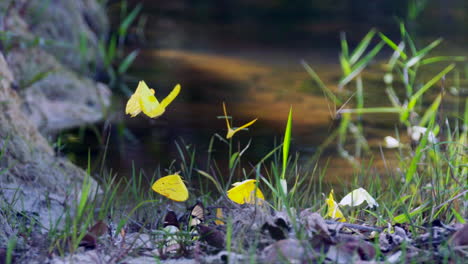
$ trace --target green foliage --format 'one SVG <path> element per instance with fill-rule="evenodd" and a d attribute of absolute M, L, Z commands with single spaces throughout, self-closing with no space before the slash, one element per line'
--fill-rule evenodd
<path fill-rule="evenodd" d="M 404 222 L 418 225 L 436 218 L 451 219 L 459 219 L 468 212 L 464 209 L 456 210 L 444 201 L 458 201 L 455 207 L 460 208 L 460 196 L 467 196 L 463 191 L 466 187 L 466 159 L 463 154 L 467 150 L 463 146 L 466 142 L 466 116 L 462 118 L 464 125 L 458 125 L 458 121 L 441 116 L 440 107 L 443 103 L 443 94 L 438 94 L 429 106 L 423 101 L 434 86 L 442 80 L 447 81 L 447 75 L 457 69 L 455 62 L 464 62 L 467 58 L 460 56 L 431 56 L 431 52 L 442 42 L 438 39 L 419 50 L 404 25 L 400 24 L 402 41 L 398 44 L 382 33 L 371 30 L 351 53 L 344 35 L 342 35 L 340 61 L 343 71 L 343 75 L 338 87 L 350 84 L 351 79 L 356 81 L 354 96 L 356 101 L 354 107 L 347 105 L 351 98 L 343 98 L 341 90 L 335 93 L 325 87 L 309 65 L 303 63 L 306 70 L 322 89 L 327 98 L 338 110 L 340 121 L 337 131 L 337 151 L 360 171 L 353 187 L 368 186 L 369 193 L 381 193 L 380 201 L 396 201 L 383 205 L 378 212 L 371 213 L 378 222 L 390 219 L 398 223 Z M 397 114 L 400 118 L 400 126 L 407 127 L 402 131 L 411 131 L 415 125 L 426 129 L 414 149 L 409 149 L 406 144 L 399 147 L 400 158 L 399 167 L 404 176 L 403 180 L 377 176 L 367 180 L 363 172 L 364 166 L 359 160 L 365 156 L 371 158 L 372 153 L 367 151 L 363 153 L 356 147 L 366 145 L 361 116 L 369 114 Z M 385 81 L 387 94 L 392 107 L 365 107 L 364 96 L 365 80 L 362 73 L 380 49 L 380 43 L 384 43 L 394 51 L 386 65 Z M 451 62 L 436 74 L 423 83 L 420 72 L 430 66 L 434 67 L 442 62 Z M 399 79 L 406 93 L 401 99 L 395 91 L 394 75 Z M 363 50 L 367 50 L 374 35 L 378 35 L 382 41 L 365 56 Z M 443 142 L 434 141 L 435 136 L 448 139 Z M 355 145 L 354 153 L 349 150 L 349 145 Z M 450 124 L 456 124 L 456 129 L 449 128 Z M 438 120 L 444 120 L 444 125 L 438 124 Z M 438 135 L 439 131 L 444 131 L 443 135 Z M 465 108 L 465 116 L 468 108 L 468 104 Z M 329 141 L 325 146 L 333 142 Z M 352 220 L 356 216 L 348 218 Z"/>
<path fill-rule="evenodd" d="M 295 224 L 297 214 L 295 208 L 310 208 L 325 215 L 324 191 L 331 186 L 324 187 L 328 163 L 316 162 L 322 151 L 335 142 L 339 154 L 351 162 L 358 172 L 351 183 L 343 184 L 336 196 L 358 187 L 364 187 L 379 200 L 381 207 L 371 210 L 357 210 L 350 208 L 344 211 L 349 222 L 363 221 L 371 225 L 386 225 L 390 223 L 408 223 L 412 229 L 435 219 L 464 222 L 467 212 L 462 200 L 467 198 L 467 167 L 466 150 L 468 127 L 468 99 L 465 100 L 464 113 L 453 120 L 442 116 L 443 94 L 438 94 L 429 105 L 422 101 L 438 83 L 456 69 L 456 63 L 451 63 L 425 82 L 419 77 L 419 72 L 429 65 L 448 61 L 463 62 L 462 57 L 429 57 L 432 50 L 440 44 L 439 39 L 419 50 L 401 24 L 402 42 L 398 44 L 382 33 L 371 30 L 351 52 L 344 35 L 341 41 L 342 50 L 340 59 L 343 75 L 338 85 L 341 89 L 354 89 L 354 106 L 344 91 L 334 91 L 326 86 L 311 67 L 303 61 L 303 66 L 322 90 L 326 98 L 339 109 L 336 118 L 339 122 L 338 126 L 318 148 L 311 168 L 302 166 L 297 156 L 289 156 L 292 131 L 292 105 L 289 112 L 283 142 L 279 146 L 273 145 L 272 150 L 258 161 L 245 160 L 246 153 L 256 145 L 252 139 L 245 144 L 233 144 L 234 139 L 228 140 L 217 134 L 210 138 L 206 163 L 198 164 L 196 148 L 182 141 L 175 143 L 179 156 L 168 168 L 168 172 L 181 171 L 190 188 L 191 202 L 199 198 L 212 202 L 220 196 L 226 198 L 226 191 L 233 181 L 255 177 L 259 188 L 266 189 L 266 198 L 275 209 L 285 209 L 293 222 L 295 232 L 300 236 L 302 231 Z M 150 189 L 150 184 L 162 174 L 157 169 L 150 178 L 133 166 L 132 175 L 119 181 L 102 166 L 99 173 L 103 193 L 98 201 L 93 195 L 91 187 L 91 161 L 89 157 L 87 173 L 81 188 L 81 197 L 75 197 L 75 210 L 68 209 L 64 212 L 65 230 L 54 228 L 48 231 L 52 242 L 51 249 L 63 255 L 68 251 L 74 252 L 90 226 L 97 221 L 110 217 L 118 224 L 117 231 L 135 220 L 154 221 L 163 217 L 153 209 L 163 203 Z M 400 129 L 406 131 L 417 125 L 427 129 L 419 141 L 415 142 L 413 148 L 405 144 L 398 147 L 398 172 L 389 169 L 385 176 L 370 170 L 373 159 L 366 137 L 362 116 L 375 113 L 396 115 L 400 118 L 395 130 L 399 138 Z M 391 80 L 386 82 L 386 91 L 392 107 L 365 107 L 365 71 L 385 44 L 394 51 L 386 65 L 385 76 L 391 76 Z M 141 9 L 134 9 L 121 25 L 117 35 L 111 36 L 108 47 L 102 46 L 102 50 L 107 56 L 106 63 L 113 66 L 122 38 Z M 233 219 L 227 219 L 226 243 L 228 252 L 233 251 Z M 117 69 L 117 74 L 124 74 L 137 55 L 132 51 Z M 212 154 L 223 147 L 227 153 L 223 160 L 226 164 L 220 167 Z M 289 193 L 282 183 L 287 180 L 295 183 Z M 382 41 L 370 49 L 373 38 L 378 35 Z M 393 75 L 401 81 L 401 87 L 394 86 Z M 394 88 L 404 89 L 405 94 L 399 97 Z M 4 155 L 6 144 L 0 152 L 0 160 Z M 442 140 L 435 141 L 430 138 L 436 135 Z M 364 164 L 363 157 L 369 158 L 369 164 Z M 189 234 L 183 240 L 190 242 Z"/>
<path fill-rule="evenodd" d="M 7 244 L 7 248 L 5 262 L 7 264 L 11 264 L 13 259 L 13 253 L 17 242 L 15 237 L 13 237 L 9 239 Z"/>
<path fill-rule="evenodd" d="M 282 158 L 283 158 L 281 179 L 285 180 L 287 165 L 289 156 L 289 152 L 291 140 L 292 120 L 292 105 L 291 107 L 288 116 L 288 117 L 283 143 L 283 147 L 282 151 L 283 155 Z"/>
<path fill-rule="evenodd" d="M 357 76 L 362 72 L 372 59 L 376 56 L 385 43 L 381 42 L 374 47 L 364 56 L 365 52 L 369 46 L 371 41 L 376 33 L 374 29 L 373 29 L 367 33 L 351 54 L 349 54 L 348 48 L 348 44 L 344 33 L 341 36 L 341 42 L 342 52 L 340 55 L 340 62 L 343 72 L 343 76 L 339 83 L 339 86 L 342 87 L 346 85 Z"/>
<path fill-rule="evenodd" d="M 101 39 L 98 45 L 99 51 L 103 58 L 105 69 L 110 78 L 110 87 L 118 88 L 126 94 L 129 90 L 123 80 L 124 76 L 137 57 L 139 52 L 138 50 L 134 50 L 125 55 L 124 46 L 124 42 L 127 36 L 130 26 L 135 23 L 136 20 L 142 9 L 142 5 L 140 3 L 128 13 L 127 1 L 123 0 L 119 2 L 120 8 L 120 17 L 121 21 L 117 28 L 116 32 L 113 32 L 107 39 Z"/>

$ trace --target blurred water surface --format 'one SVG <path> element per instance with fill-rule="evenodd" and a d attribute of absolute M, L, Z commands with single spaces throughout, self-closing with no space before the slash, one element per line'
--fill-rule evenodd
<path fill-rule="evenodd" d="M 136 78 L 130 84 L 133 89 L 141 78 L 156 90 L 157 98 L 164 98 L 178 82 L 182 85 L 182 91 L 160 119 L 152 120 L 140 116 L 135 118 L 123 117 L 122 113 L 127 98 L 118 98 L 117 103 L 123 133 L 113 132 L 106 165 L 121 175 L 130 175 L 133 165 L 150 175 L 158 168 L 163 171 L 172 165 L 176 171 L 180 166 L 171 162 L 181 157 L 176 142 L 183 148 L 196 149 L 196 160 L 202 170 L 207 160 L 210 140 L 215 133 L 225 137 L 225 121 L 217 117 L 222 115 L 222 101 L 226 102 L 229 114 L 233 117 L 235 127 L 256 118 L 260 119 L 248 130 L 236 134 L 232 143 L 235 150 L 242 149 L 251 140 L 250 147 L 245 155 L 243 166 L 249 168 L 280 143 L 290 106 L 294 107 L 292 153 L 299 153 L 301 165 L 314 165 L 309 162 L 318 148 L 337 127 L 338 121 L 333 119 L 332 111 L 334 106 L 327 102 L 321 90 L 305 71 L 300 62 L 304 60 L 312 66 L 329 88 L 336 91 L 341 72 L 338 57 L 340 52 L 339 41 L 340 32 L 346 32 L 348 39 L 353 46 L 372 28 L 376 28 L 398 41 L 399 31 L 396 17 L 407 20 L 409 29 L 414 31 L 418 44 L 426 44 L 439 37 L 446 37 L 445 44 L 435 53 L 450 55 L 466 55 L 465 47 L 467 27 L 466 12 L 468 8 L 464 1 L 431 1 L 420 13 L 412 14 L 407 1 L 326 1 L 322 2 L 297 0 L 293 1 L 130 1 L 130 5 L 143 4 L 144 31 L 135 28 L 130 36 L 129 49 L 140 48 L 140 54 L 130 73 Z M 395 134 L 398 117 L 390 114 L 365 116 L 365 135 L 374 153 L 370 173 L 389 172 L 398 164 L 396 151 L 379 150 L 384 136 Z M 381 65 L 391 52 L 385 48 L 364 74 L 365 106 L 391 106 L 385 92 Z M 321 169 L 327 167 L 327 181 L 331 183 L 347 182 L 355 172 L 347 161 L 337 155 L 336 144 L 326 148 L 319 161 Z M 226 170 L 228 146 L 215 137 L 212 156 L 219 159 L 219 167 Z M 119 128 L 119 123 L 113 123 L 114 128 Z M 440 64 L 433 72 L 445 66 Z M 110 12 L 116 18 L 118 12 Z M 354 93 L 350 88 L 349 97 Z"/>

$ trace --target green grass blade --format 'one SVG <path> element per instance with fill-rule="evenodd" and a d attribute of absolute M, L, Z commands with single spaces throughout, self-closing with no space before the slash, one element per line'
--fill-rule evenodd
<path fill-rule="evenodd" d="M 428 209 L 427 205 L 425 204 L 423 204 L 411 212 L 410 212 L 407 214 L 401 214 L 393 218 L 393 221 L 396 223 L 407 223 L 411 221 L 411 217 L 412 218 L 420 214 Z"/>
<path fill-rule="evenodd" d="M 339 86 L 342 87 L 344 86 L 357 76 L 377 54 L 380 51 L 384 44 L 383 40 L 382 42 L 381 42 L 377 45 L 361 60 L 353 67 L 353 71 L 348 75 L 343 78 L 339 83 Z"/>
<path fill-rule="evenodd" d="M 464 224 L 466 223 L 466 221 L 459 212 L 457 212 L 455 208 L 451 207 L 451 209 L 450 207 L 451 211 L 456 219 L 457 219 L 458 222 Z"/>
<path fill-rule="evenodd" d="M 356 63 L 368 47 L 370 43 L 376 32 L 375 29 L 371 29 L 365 36 L 358 45 L 351 56 L 349 60 L 350 64 L 352 65 Z"/>
<path fill-rule="evenodd" d="M 432 129 L 434 125 L 435 120 L 435 116 L 433 116 L 426 132 L 423 136 L 416 149 L 415 152 L 414 156 L 411 161 L 405 176 L 406 182 L 406 184 L 409 184 L 414 177 L 417 171 L 417 168 L 421 159 L 423 155 L 423 152 L 427 145 L 428 141 L 429 134 L 432 132 Z"/>
<path fill-rule="evenodd" d="M 139 52 L 138 50 L 135 50 L 133 51 L 125 57 L 125 58 L 121 63 L 118 68 L 118 73 L 121 74 L 125 73 L 132 64 L 136 58 Z"/>
<path fill-rule="evenodd" d="M 396 43 L 391 40 L 386 36 L 382 33 L 378 32 L 380 33 L 378 33 L 381 39 L 396 52 L 400 55 L 402 59 L 406 60 L 408 56 L 406 54 Z"/>
<path fill-rule="evenodd" d="M 425 127 L 434 116 L 437 115 L 437 111 L 440 105 L 442 99 L 442 95 L 440 93 L 431 105 L 426 111 L 421 120 L 419 123 L 419 126 L 424 127 Z"/>
<path fill-rule="evenodd" d="M 237 158 L 239 156 L 239 152 L 236 152 L 232 154 L 229 161 L 229 169 L 232 169 Z"/>
<path fill-rule="evenodd" d="M 393 106 L 397 108 L 401 108 L 401 104 L 395 91 L 392 87 L 388 87 L 387 89 L 386 87 L 386 92 L 389 99 Z"/>
<path fill-rule="evenodd" d="M 342 55 L 339 56 L 340 62 L 340 63 L 342 70 L 344 74 L 345 75 L 349 75 L 352 71 L 351 65 L 350 64 L 348 60 Z"/>
<path fill-rule="evenodd" d="M 362 114 L 372 114 L 391 113 L 400 113 L 404 110 L 400 107 L 376 107 L 374 108 L 370 108 L 350 109 L 343 109 L 338 111 L 337 113 L 341 113 L 341 114 L 345 113 Z"/>
<path fill-rule="evenodd" d="M 114 35 L 112 35 L 108 45 L 107 50 L 105 54 L 105 62 L 106 66 L 110 67 L 116 56 L 117 48 L 117 37 Z"/>
<path fill-rule="evenodd" d="M 286 170 L 289 153 L 291 139 L 292 121 L 292 107 L 291 105 L 290 109 L 287 122 L 284 139 L 283 144 L 283 163 L 281 179 L 285 179 Z"/>
<path fill-rule="evenodd" d="M 439 45 L 442 40 L 443 39 L 439 39 L 433 42 L 423 49 L 419 51 L 418 51 L 416 55 L 410 59 L 408 61 L 405 66 L 405 67 L 409 68 L 420 62 L 423 57 L 427 55 L 428 52 Z"/>
<path fill-rule="evenodd" d="M 435 48 L 436 47 L 441 43 L 443 39 L 441 38 L 438 39 L 432 42 L 424 48 L 417 52 L 416 56 L 426 56 L 428 52 Z"/>
<path fill-rule="evenodd" d="M 301 63 L 307 72 L 316 82 L 322 90 L 329 100 L 330 99 L 334 104 L 338 105 L 340 105 L 342 104 L 341 100 L 337 97 L 335 95 L 322 81 L 313 69 L 304 61 L 301 62 Z"/>
<path fill-rule="evenodd" d="M 220 194 L 224 194 L 224 190 L 223 189 L 217 180 L 211 175 L 201 170 L 195 169 L 199 174 L 205 177 L 211 181 L 212 181 L 214 185 L 215 185 L 217 189 L 220 193 Z"/>
<path fill-rule="evenodd" d="M 21 85 L 21 89 L 23 89 L 27 88 L 40 81 L 46 78 L 50 74 L 55 72 L 55 70 L 45 70 L 47 71 L 42 71 L 34 75 L 30 80 L 25 83 Z"/>
<path fill-rule="evenodd" d="M 10 264 L 13 263 L 13 253 L 16 246 L 17 241 L 15 237 L 11 237 L 8 241 L 7 245 L 7 249 L 6 256 L 4 260 L 6 264 Z"/>
<path fill-rule="evenodd" d="M 124 36 L 125 36 L 128 29 L 131 24 L 135 19 L 141 10 L 143 5 L 139 4 L 130 12 L 122 22 L 119 27 L 119 36 L 123 37 Z"/>
<path fill-rule="evenodd" d="M 438 56 L 434 57 L 428 58 L 421 60 L 421 65 L 425 65 L 435 63 L 448 61 L 451 62 L 457 61 L 455 62 L 461 62 L 466 61 L 467 58 L 464 56 Z"/>
<path fill-rule="evenodd" d="M 402 113 L 400 117 L 401 122 L 405 122 L 408 120 L 409 114 L 414 108 L 417 102 L 424 93 L 443 77 L 455 67 L 455 64 L 451 64 L 448 66 L 438 74 L 435 76 L 429 81 L 419 90 L 411 97 L 407 107 L 406 108 Z"/>
<path fill-rule="evenodd" d="M 346 35 L 343 31 L 342 33 L 341 31 L 340 36 L 341 50 L 343 58 L 347 60 L 349 59 L 349 49 L 348 44 L 346 39 Z"/>

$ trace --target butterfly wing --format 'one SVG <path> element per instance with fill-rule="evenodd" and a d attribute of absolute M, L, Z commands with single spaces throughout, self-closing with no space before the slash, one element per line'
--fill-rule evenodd
<path fill-rule="evenodd" d="M 152 189 L 156 192 L 170 199 L 175 201 L 182 202 L 187 200 L 189 196 L 187 188 L 185 184 L 181 178 L 178 174 L 174 174 L 163 177 L 158 180 L 153 184 Z"/>
<path fill-rule="evenodd" d="M 164 220 L 163 227 L 171 226 L 175 226 L 175 227 L 179 228 L 179 223 L 177 217 L 177 216 L 174 211 L 168 211 L 166 215 L 165 216 Z"/>
<path fill-rule="evenodd" d="M 190 217 L 189 227 L 194 227 L 200 224 L 205 221 L 205 210 L 203 205 L 201 202 L 197 202 L 192 208 L 191 210 Z"/>
<path fill-rule="evenodd" d="M 145 86 L 147 87 L 144 81 L 140 81 L 135 92 L 130 98 L 127 103 L 126 108 L 126 114 L 130 114 L 132 118 L 133 117 L 134 117 L 140 113 L 142 109 L 141 110 L 140 101 L 141 93 Z"/>
<path fill-rule="evenodd" d="M 255 193 L 256 183 L 255 185 L 256 180 L 250 179 L 245 181 L 233 184 L 235 186 L 229 190 L 228 189 L 227 195 L 231 200 L 239 204 L 249 203 L 250 204 L 254 204 L 257 199 L 257 204 L 261 204 L 264 198 L 263 194 L 258 187 Z"/>
<path fill-rule="evenodd" d="M 154 90 L 153 89 L 149 89 L 145 82 L 141 80 L 140 85 L 141 83 L 141 89 L 139 99 L 140 106 L 143 113 L 152 118 L 158 117 L 164 113 L 164 108 L 162 107 L 157 99 L 154 94 Z"/>
<path fill-rule="evenodd" d="M 179 93 L 181 88 L 180 84 L 177 84 L 168 96 L 161 101 L 161 105 L 164 109 L 176 98 Z"/>

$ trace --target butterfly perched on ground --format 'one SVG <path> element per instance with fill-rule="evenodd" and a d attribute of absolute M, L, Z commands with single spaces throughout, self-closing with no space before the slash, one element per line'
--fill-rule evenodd
<path fill-rule="evenodd" d="M 165 246 L 162 250 L 167 253 L 172 253 L 176 252 L 180 249 L 180 245 L 178 241 L 179 238 L 178 238 L 176 234 L 180 231 L 180 225 L 175 212 L 173 211 L 168 211 L 165 216 L 164 219 L 163 225 L 163 229 L 166 233 L 166 239 Z"/>
<path fill-rule="evenodd" d="M 181 88 L 179 84 L 176 85 L 169 95 L 160 102 L 156 99 L 154 89 L 150 89 L 144 81 L 140 81 L 134 94 L 130 98 L 127 103 L 126 108 L 126 113 L 134 117 L 142 112 L 151 118 L 155 118 L 160 116 L 164 113 L 166 108 L 176 97 L 179 93 Z"/>
<path fill-rule="evenodd" d="M 187 188 L 180 175 L 176 174 L 172 174 L 159 179 L 152 185 L 152 189 L 156 192 L 172 200 L 180 202 L 186 201 L 188 199 L 189 195 Z"/>
<path fill-rule="evenodd" d="M 179 229 L 180 227 L 179 221 L 178 221 L 176 213 L 173 211 L 168 211 L 165 216 L 163 224 L 164 229 L 165 228 L 169 226 L 173 226 Z"/>
<path fill-rule="evenodd" d="M 228 198 L 239 204 L 249 203 L 247 204 L 262 204 L 264 200 L 264 196 L 260 189 L 256 185 L 256 180 L 252 179 L 248 179 L 241 182 L 237 182 L 233 184 L 234 187 L 228 190 L 227 194 Z"/>
<path fill-rule="evenodd" d="M 205 209 L 202 203 L 199 201 L 191 208 L 190 213 L 189 224 L 189 228 L 192 228 L 197 226 L 205 221 Z"/>

